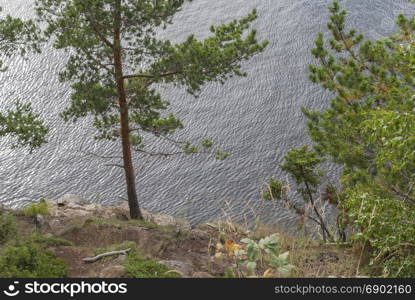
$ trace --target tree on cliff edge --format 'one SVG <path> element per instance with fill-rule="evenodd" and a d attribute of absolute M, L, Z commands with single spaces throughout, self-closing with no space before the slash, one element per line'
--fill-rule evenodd
<path fill-rule="evenodd" d="M 196 95 L 204 84 L 211 81 L 223 82 L 234 75 L 241 76 L 245 75 L 241 70 L 241 62 L 264 50 L 268 42 L 258 43 L 255 31 L 249 31 L 250 23 L 256 19 L 256 10 L 246 17 L 211 29 L 212 36 L 200 42 L 192 34 L 183 43 L 175 44 L 167 40 L 157 40 L 157 30 L 164 28 L 171 23 L 174 15 L 181 10 L 185 0 L 38 0 L 36 3 L 39 20 L 47 23 L 46 36 L 54 38 L 54 48 L 67 50 L 69 57 L 65 70 L 60 75 L 61 81 L 72 83 L 71 104 L 62 114 L 65 119 L 74 121 L 89 114 L 94 117 L 94 125 L 100 134 L 96 138 L 110 140 L 121 140 L 123 165 L 126 178 L 128 198 L 131 218 L 141 219 L 142 215 L 138 205 L 132 151 L 157 155 L 144 146 L 144 137 L 150 134 L 172 143 L 180 148 L 177 153 L 191 154 L 202 151 L 190 143 L 175 141 L 169 136 L 184 126 L 173 114 L 161 114 L 170 106 L 153 87 L 159 83 L 170 83 L 181 86 L 185 86 L 190 94 Z M 212 148 L 212 142 L 207 140 L 202 143 L 203 148 Z M 222 153 L 218 152 L 216 156 L 222 157 Z M 160 153 L 164 155 L 170 155 L 175 153 Z"/>
<path fill-rule="evenodd" d="M 49 130 L 43 124 L 38 115 L 33 113 L 32 109 L 30 104 L 23 104 L 19 102 L 15 102 L 13 107 L 7 106 L 6 111 L 0 112 L 0 137 L 7 136 L 12 136 L 16 139 L 12 146 L 13 148 L 26 146 L 32 149 L 39 147 L 45 142 L 45 136 Z M 0 19 L 0 54 L 6 58 L 16 54 L 24 55 L 28 52 L 40 52 L 37 44 L 40 40 L 39 35 L 39 31 L 32 21 L 23 21 L 8 15 Z M 5 72 L 7 68 L 0 59 L 0 72 Z"/>

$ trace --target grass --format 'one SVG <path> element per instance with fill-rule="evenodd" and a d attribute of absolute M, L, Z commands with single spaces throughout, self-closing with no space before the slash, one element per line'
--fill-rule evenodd
<path fill-rule="evenodd" d="M 34 243 L 44 245 L 49 247 L 64 246 L 73 246 L 75 245 L 71 242 L 67 240 L 59 238 L 52 237 L 48 237 L 35 233 L 29 239 Z"/>
<path fill-rule="evenodd" d="M 45 216 L 50 215 L 49 208 L 48 210 L 48 205 L 46 201 L 42 200 L 42 201 L 36 204 L 33 204 L 23 209 L 23 214 L 30 216 L 35 216 L 39 214 Z"/>

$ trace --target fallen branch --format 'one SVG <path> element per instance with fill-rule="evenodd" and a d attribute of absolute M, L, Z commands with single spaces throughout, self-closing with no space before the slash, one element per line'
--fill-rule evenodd
<path fill-rule="evenodd" d="M 96 256 L 94 257 L 89 258 L 85 258 L 82 260 L 86 263 L 92 263 L 97 261 L 103 258 L 108 256 L 121 255 L 127 255 L 127 253 L 132 249 L 131 248 L 124 250 L 107 252 Z"/>

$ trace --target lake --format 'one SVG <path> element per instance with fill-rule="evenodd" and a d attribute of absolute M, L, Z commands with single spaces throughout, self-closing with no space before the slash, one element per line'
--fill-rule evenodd
<path fill-rule="evenodd" d="M 136 153 L 137 188 L 140 204 L 147 209 L 187 217 L 191 222 L 198 223 L 222 217 L 225 213 L 239 221 L 251 220 L 256 216 L 267 222 L 276 222 L 288 228 L 295 227 L 296 217 L 279 204 L 266 202 L 260 199 L 261 187 L 270 176 L 285 178 L 278 168 L 286 151 L 309 142 L 305 131 L 306 121 L 300 110 L 302 106 L 314 109 L 325 109 L 331 96 L 307 79 L 307 65 L 314 61 L 310 53 L 317 32 L 326 31 L 328 0 L 196 0 L 185 5 L 183 11 L 176 16 L 175 23 L 159 35 L 179 42 L 192 33 L 201 38 L 209 35 L 209 26 L 245 16 L 254 8 L 258 9 L 259 18 L 253 25 L 261 39 L 268 39 L 270 43 L 266 51 L 243 65 L 248 77 L 231 79 L 224 85 L 208 84 L 196 100 L 182 89 L 160 86 L 160 91 L 172 104 L 172 108 L 181 118 L 186 127 L 179 136 L 198 141 L 206 137 L 212 138 L 220 148 L 233 155 L 225 161 L 217 161 L 207 156 L 151 158 Z M 27 61 L 17 56 L 5 60 L 10 70 L 1 74 L 0 109 L 5 109 L 8 101 L 19 99 L 33 103 L 36 111 L 42 114 L 51 128 L 48 144 L 30 155 L 24 150 L 9 150 L 7 138 L 0 139 L 0 203 L 16 208 L 26 204 L 24 199 L 57 198 L 67 193 L 77 194 L 93 202 L 116 204 L 125 196 L 124 174 L 120 168 L 104 166 L 109 162 L 84 153 L 91 152 L 103 155 L 119 155 L 121 145 L 96 141 L 91 138 L 95 132 L 87 119 L 75 124 L 63 122 L 58 114 L 69 104 L 70 86 L 59 83 L 57 74 L 64 67 L 65 55 L 46 46 L 41 55 L 33 55 Z M 413 13 L 415 8 L 405 0 L 342 0 L 343 5 L 350 11 L 349 24 L 365 32 L 370 38 L 378 38 L 395 31 L 394 19 L 400 12 Z M 4 12 L 24 18 L 33 17 L 33 0 L 0 0 Z"/>

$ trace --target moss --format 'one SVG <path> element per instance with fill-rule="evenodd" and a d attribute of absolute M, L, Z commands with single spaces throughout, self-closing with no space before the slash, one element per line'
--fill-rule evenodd
<path fill-rule="evenodd" d="M 52 254 L 39 246 L 31 243 L 27 243 L 20 246 L 7 248 L 2 251 L 0 259 L 0 278 L 60 278 L 65 277 L 67 273 L 66 266 L 63 260 L 57 258 Z"/>
<path fill-rule="evenodd" d="M 37 204 L 33 204 L 23 209 L 23 213 L 26 215 L 32 216 L 36 216 L 38 214 L 46 216 L 51 214 L 50 213 L 48 207 L 48 205 L 46 201 L 43 200 Z"/>
<path fill-rule="evenodd" d="M 6 213 L 2 213 L 0 216 L 0 245 L 4 244 L 5 243 L 12 238 L 16 236 L 17 232 L 17 228 L 15 219 L 12 214 L 11 214 L 7 212 Z"/>
<path fill-rule="evenodd" d="M 179 278 L 182 276 L 173 270 L 170 270 L 167 266 L 160 264 L 153 260 L 142 257 L 135 249 L 128 254 L 127 261 L 125 265 L 128 277 L 139 278 Z"/>

